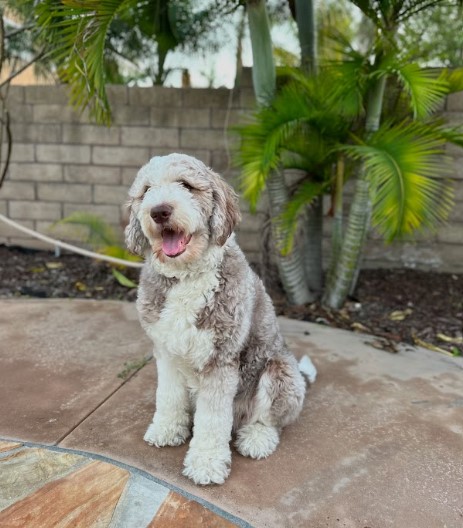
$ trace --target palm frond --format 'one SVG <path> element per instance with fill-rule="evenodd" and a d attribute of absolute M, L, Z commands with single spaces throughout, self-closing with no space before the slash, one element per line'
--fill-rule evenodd
<path fill-rule="evenodd" d="M 400 82 L 403 86 L 410 98 L 410 102 L 415 118 L 421 119 L 427 117 L 437 110 L 444 99 L 449 92 L 449 83 L 441 76 L 436 78 L 436 74 L 430 70 L 422 69 L 417 63 L 409 63 L 405 64 L 396 64 L 391 67 L 391 71 L 396 74 Z"/>
<path fill-rule="evenodd" d="M 405 122 L 395 126 L 383 125 L 378 132 L 371 136 L 367 144 L 341 147 L 343 151 L 354 159 L 362 161 L 372 187 L 373 214 L 372 223 L 388 241 L 407 235 L 419 229 L 434 228 L 445 220 L 453 204 L 452 187 L 447 178 L 451 169 L 444 155 L 445 137 L 434 128 L 414 122 Z"/>
<path fill-rule="evenodd" d="M 287 204 L 283 212 L 275 220 L 282 235 L 283 245 L 280 252 L 284 255 L 289 254 L 292 250 L 300 216 L 304 213 L 305 209 L 311 205 L 316 198 L 323 195 L 328 188 L 330 182 L 314 182 L 306 179 L 299 187 L 297 191 Z"/>
<path fill-rule="evenodd" d="M 49 44 L 49 55 L 58 64 L 58 73 L 63 82 L 69 83 L 71 102 L 77 107 L 82 108 L 88 106 L 91 114 L 99 122 L 109 123 L 110 117 L 110 110 L 105 88 L 105 70 L 104 66 L 105 44 L 110 26 L 116 16 L 136 5 L 136 0 L 87 0 L 83 2 L 79 0 L 43 0 L 36 5 L 37 23 L 42 30 L 42 39 Z"/>

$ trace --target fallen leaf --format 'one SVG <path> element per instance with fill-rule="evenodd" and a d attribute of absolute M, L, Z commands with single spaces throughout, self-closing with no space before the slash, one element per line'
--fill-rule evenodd
<path fill-rule="evenodd" d="M 442 333 L 436 333 L 437 337 L 442 341 L 449 343 L 458 344 L 463 344 L 463 338 L 462 336 L 458 337 L 454 337 L 446 335 Z"/>
<path fill-rule="evenodd" d="M 399 351 L 395 344 L 392 341 L 376 339 L 372 341 L 366 341 L 365 344 L 373 346 L 375 348 L 386 351 L 392 353 L 398 353 Z"/>
<path fill-rule="evenodd" d="M 87 286 L 83 283 L 79 281 L 77 281 L 74 286 L 75 286 L 76 289 L 82 292 L 87 290 Z"/>
<path fill-rule="evenodd" d="M 455 354 L 444 349 L 440 347 L 438 347 L 430 343 L 424 341 L 420 339 L 413 335 L 413 339 L 415 343 L 416 344 L 423 347 L 435 352 L 438 352 L 445 355 L 453 357 Z"/>
<path fill-rule="evenodd" d="M 45 271 L 45 268 L 43 267 L 35 267 L 28 270 L 32 273 L 41 273 Z"/>
<path fill-rule="evenodd" d="M 389 314 L 389 319 L 393 321 L 401 321 L 413 313 L 414 312 L 410 308 L 406 308 L 408 309 L 402 311 L 400 310 L 394 311 Z"/>
<path fill-rule="evenodd" d="M 50 270 L 62 268 L 63 267 L 63 263 L 59 262 L 46 262 L 45 264 L 46 268 L 50 269 Z"/>
<path fill-rule="evenodd" d="M 357 322 L 355 322 L 351 324 L 351 328 L 355 331 L 358 331 L 367 333 L 371 333 L 371 330 L 367 327 L 361 323 Z"/>

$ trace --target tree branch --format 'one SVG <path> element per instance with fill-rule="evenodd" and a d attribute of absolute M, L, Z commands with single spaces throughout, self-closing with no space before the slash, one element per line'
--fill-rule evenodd
<path fill-rule="evenodd" d="M 16 77 L 24 71 L 30 66 L 45 55 L 45 51 L 41 51 L 40 53 L 21 67 L 15 72 L 10 75 L 7 79 L 0 83 L 0 88 L 8 84 Z"/>

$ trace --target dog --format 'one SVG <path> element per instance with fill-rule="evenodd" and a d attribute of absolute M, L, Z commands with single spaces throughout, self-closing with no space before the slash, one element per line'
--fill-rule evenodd
<path fill-rule="evenodd" d="M 313 377 L 313 366 L 307 356 L 300 365 L 289 351 L 280 332 L 272 303 L 261 281 L 248 264 L 236 241 L 233 231 L 240 218 L 237 194 L 221 177 L 195 158 L 182 154 L 153 157 L 138 173 L 129 191 L 129 222 L 125 230 L 126 244 L 131 252 L 145 257 L 138 290 L 137 307 L 141 325 L 153 342 L 158 376 L 155 414 L 143 439 L 151 446 L 181 446 L 193 434 L 184 463 L 183 474 L 198 484 L 222 484 L 230 473 L 231 457 L 230 443 L 233 430 L 236 436 L 236 448 L 241 455 L 257 459 L 268 457 L 278 447 L 280 430 L 295 420 L 301 411 L 307 386 L 300 370 Z"/>

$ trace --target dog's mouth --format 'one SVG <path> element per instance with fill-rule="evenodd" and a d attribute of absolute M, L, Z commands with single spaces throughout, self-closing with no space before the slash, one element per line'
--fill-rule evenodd
<path fill-rule="evenodd" d="M 162 252 L 169 257 L 174 258 L 180 255 L 185 252 L 187 246 L 191 239 L 192 235 L 188 235 L 182 231 L 176 231 L 168 228 L 164 228 L 162 232 Z"/>

